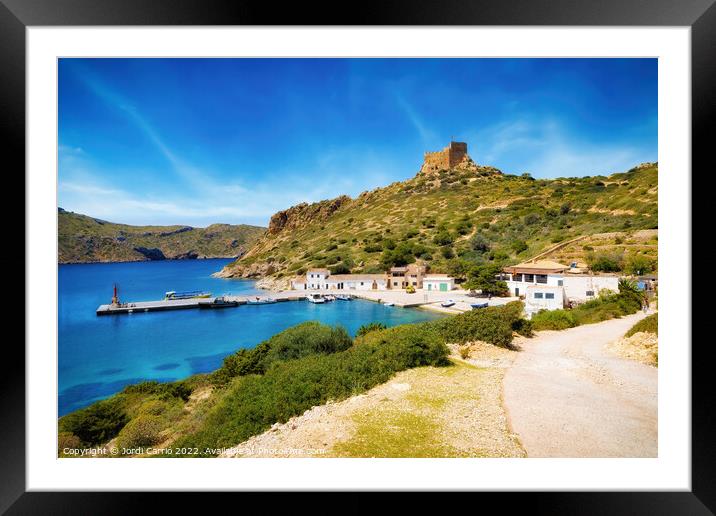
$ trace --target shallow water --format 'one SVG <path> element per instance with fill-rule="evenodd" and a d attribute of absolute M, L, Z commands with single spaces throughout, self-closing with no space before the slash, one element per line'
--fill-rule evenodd
<path fill-rule="evenodd" d="M 339 301 L 318 305 L 302 301 L 212 310 L 196 309 L 98 317 L 95 313 L 97 306 L 111 301 L 113 283 L 119 284 L 119 297 L 122 302 L 158 300 L 169 290 L 207 290 L 216 295 L 228 293 L 246 295 L 257 292 L 253 281 L 212 278 L 210 274 L 220 269 L 231 260 L 188 260 L 127 263 L 59 265 L 58 344 L 58 412 L 62 415 L 114 394 L 129 384 L 145 380 L 169 381 L 212 370 L 220 366 L 224 357 L 238 349 L 251 347 L 286 328 L 307 320 L 316 320 L 329 324 L 342 324 L 353 335 L 362 324 L 378 320 L 390 326 L 433 319 L 440 316 L 426 311 L 384 306 L 378 303 L 356 300 L 349 302 Z"/>

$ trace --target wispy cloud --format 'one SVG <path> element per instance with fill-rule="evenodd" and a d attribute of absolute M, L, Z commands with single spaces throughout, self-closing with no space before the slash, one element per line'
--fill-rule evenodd
<path fill-rule="evenodd" d="M 639 162 L 657 158 L 648 149 L 627 144 L 604 143 L 596 141 L 584 141 L 571 134 L 559 121 L 552 119 L 539 121 L 523 118 L 518 118 L 511 121 L 489 127 L 471 135 L 470 140 L 474 142 L 473 158 L 480 163 L 493 165 L 512 173 L 530 172 L 535 177 L 602 175 L 626 170 Z"/>
<path fill-rule="evenodd" d="M 434 132 L 427 126 L 411 104 L 406 100 L 404 96 L 397 92 L 396 97 L 397 104 L 404 113 L 419 135 L 424 145 L 428 145 L 435 137 Z"/>

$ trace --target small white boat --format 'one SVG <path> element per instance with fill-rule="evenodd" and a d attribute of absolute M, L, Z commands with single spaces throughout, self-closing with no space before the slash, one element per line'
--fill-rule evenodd
<path fill-rule="evenodd" d="M 306 299 L 310 302 L 318 304 L 324 303 L 326 302 L 324 298 L 319 294 L 310 294 L 306 296 Z"/>
<path fill-rule="evenodd" d="M 395 304 L 394 302 L 390 301 L 387 301 L 383 302 L 383 305 L 386 306 L 394 306 Z"/>
<path fill-rule="evenodd" d="M 344 294 L 340 294 L 335 296 L 337 300 L 348 301 L 352 301 L 352 297 L 350 295 Z"/>
<path fill-rule="evenodd" d="M 442 307 L 450 307 L 454 305 L 455 305 L 455 301 L 451 299 L 450 299 L 443 301 L 441 304 Z"/>
<path fill-rule="evenodd" d="M 269 297 L 265 298 L 256 297 L 253 299 L 247 299 L 247 304 L 255 305 L 264 304 L 269 304 L 276 303 L 275 299 Z"/>
<path fill-rule="evenodd" d="M 331 301 L 335 301 L 336 299 L 336 297 L 332 295 L 328 294 L 330 295 L 325 295 L 323 296 L 324 300 L 329 302 Z"/>

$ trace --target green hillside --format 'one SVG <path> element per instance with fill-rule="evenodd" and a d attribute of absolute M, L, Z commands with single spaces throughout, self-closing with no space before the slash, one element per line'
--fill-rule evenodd
<path fill-rule="evenodd" d="M 246 225 L 215 224 L 204 228 L 196 228 L 188 226 L 135 226 L 113 223 L 63 210 L 58 208 L 58 263 L 67 263 L 141 261 L 164 259 L 182 259 L 241 256 L 264 232 L 265 228 Z"/>
<path fill-rule="evenodd" d="M 318 203 L 299 205 L 273 215 L 267 231 L 250 251 L 220 272 L 224 277 L 269 277 L 283 283 L 311 267 L 329 267 L 333 272 L 378 273 L 393 265 L 400 265 L 418 260 L 427 264 L 435 272 L 450 272 L 459 277 L 471 265 L 483 263 L 501 264 L 527 259 L 562 242 L 586 235 L 618 232 L 626 239 L 635 231 L 658 228 L 657 191 L 657 164 L 651 163 L 608 176 L 576 177 L 536 180 L 525 174 L 520 176 L 504 174 L 493 168 L 474 165 L 431 173 L 420 172 L 415 178 L 363 193 L 355 199 L 344 197 Z M 631 257 L 622 255 L 622 263 Z"/>

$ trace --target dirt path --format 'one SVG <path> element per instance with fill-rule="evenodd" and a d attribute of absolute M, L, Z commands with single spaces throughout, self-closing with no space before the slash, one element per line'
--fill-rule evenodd
<path fill-rule="evenodd" d="M 504 403 L 512 429 L 518 436 L 529 457 L 657 457 L 657 368 L 614 356 L 604 348 L 607 344 L 621 337 L 631 326 L 644 317 L 643 312 L 626 317 L 558 332 L 546 331 L 531 339 L 521 339 L 518 344 L 523 348 L 504 377 Z"/>

